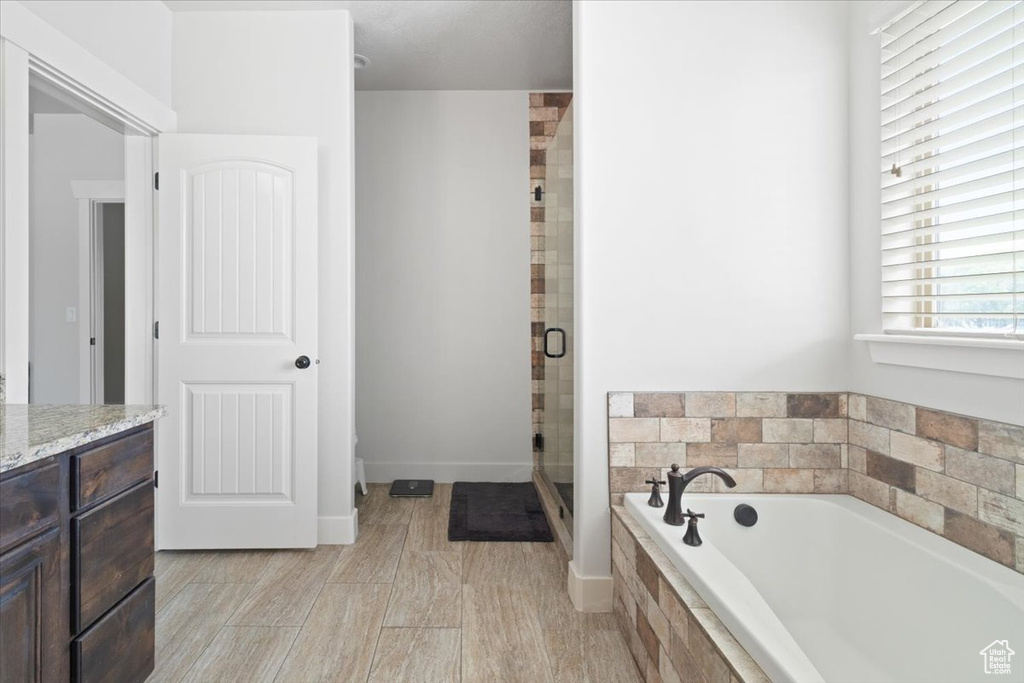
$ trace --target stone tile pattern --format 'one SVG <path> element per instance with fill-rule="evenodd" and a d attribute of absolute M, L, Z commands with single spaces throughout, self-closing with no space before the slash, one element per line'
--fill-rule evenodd
<path fill-rule="evenodd" d="M 1024 572 L 1024 427 L 954 414 L 875 397 L 851 394 L 849 398 L 849 426 L 848 493 L 1020 572 Z"/>
<path fill-rule="evenodd" d="M 544 433 L 545 383 L 545 358 L 543 352 L 543 336 L 545 321 L 547 267 L 546 222 L 546 200 L 535 201 L 533 193 L 538 184 L 547 193 L 548 163 L 547 150 L 553 139 L 572 99 L 572 93 L 529 93 L 529 125 L 530 169 L 529 186 L 531 210 L 530 236 L 531 248 L 531 310 L 532 434 Z M 534 449 L 534 465 L 540 467 L 539 451 Z"/>
<path fill-rule="evenodd" d="M 621 505 L 623 493 L 651 490 L 645 482 L 655 476 L 663 482 L 673 462 L 684 472 L 698 466 L 718 466 L 731 473 L 738 482 L 735 491 L 845 493 L 847 488 L 844 464 L 847 451 L 847 393 L 806 394 L 711 392 L 649 393 L 610 393 L 609 398 L 609 440 L 611 505 Z M 689 491 L 725 490 L 719 479 L 705 476 L 690 483 Z"/>
<path fill-rule="evenodd" d="M 614 612 L 616 620 L 639 670 L 644 673 L 646 682 L 738 683 L 767 683 L 769 679 L 647 534 L 621 506 L 612 506 L 612 540 Z"/>
<path fill-rule="evenodd" d="M 848 493 L 1020 572 L 1024 572 L 1024 427 L 964 416 L 875 397 L 846 393 L 712 392 L 642 393 L 609 393 L 610 504 L 619 505 L 625 492 L 650 491 L 645 481 L 656 475 L 663 481 L 671 463 L 679 463 L 683 472 L 700 465 L 717 465 L 732 473 L 738 483 L 737 492 Z M 690 484 L 690 490 L 717 492 L 726 490 L 720 481 L 706 476 Z"/>

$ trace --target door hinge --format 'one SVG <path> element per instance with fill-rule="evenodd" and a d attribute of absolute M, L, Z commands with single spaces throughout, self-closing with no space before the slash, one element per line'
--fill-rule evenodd
<path fill-rule="evenodd" d="M 544 439 L 542 433 L 535 433 L 533 439 L 533 447 L 535 451 L 544 451 Z"/>
<path fill-rule="evenodd" d="M 157 470 L 155 471 L 154 472 L 154 488 L 158 488 L 159 486 L 159 471 Z"/>
<path fill-rule="evenodd" d="M 564 509 L 562 505 L 559 505 L 558 510 L 560 519 L 564 519 Z"/>
<path fill-rule="evenodd" d="M 154 337 L 155 339 L 159 339 L 159 321 L 154 322 Z"/>
<path fill-rule="evenodd" d="M 154 188 L 155 190 L 159 190 L 159 172 L 158 172 L 154 174 Z"/>
<path fill-rule="evenodd" d="M 96 344 L 96 339 L 95 337 L 91 337 L 90 340 L 90 346 L 95 346 Z"/>

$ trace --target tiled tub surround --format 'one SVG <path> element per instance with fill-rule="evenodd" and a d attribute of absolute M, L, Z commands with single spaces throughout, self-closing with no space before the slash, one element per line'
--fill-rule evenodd
<path fill-rule="evenodd" d="M 773 681 L 924 681 L 964 683 L 991 679 L 977 663 L 978 651 L 991 642 L 994 631 L 1013 642 L 1024 640 L 1024 576 L 860 500 L 845 495 L 783 494 L 690 494 L 688 505 L 707 515 L 701 526 L 704 544 L 696 549 L 680 543 L 684 529 L 663 524 L 662 509 L 648 507 L 646 493 L 627 494 L 620 520 L 643 530 L 702 601 L 685 602 L 690 589 L 677 593 L 692 612 L 686 625 L 691 654 L 701 651 L 694 641 L 693 621 L 705 617 L 704 631 L 718 648 L 717 654 L 742 677 L 749 677 L 750 663 L 721 630 L 718 620 Z M 624 594 L 638 588 L 625 578 L 634 570 L 643 585 L 651 563 L 664 576 L 672 573 L 639 534 L 631 569 L 621 528 L 612 535 Z M 666 653 L 678 677 L 691 680 L 694 667 L 708 680 L 727 680 L 722 671 Z M 634 631 L 649 658 L 656 657 L 646 648 L 643 620 L 627 620 L 628 602 L 618 610 L 620 623 L 632 641 Z M 750 529 L 732 520 L 733 509 L 741 502 L 755 507 L 761 519 Z M 657 636 L 659 616 L 647 602 L 645 618 Z M 717 619 L 700 614 L 701 603 L 708 605 Z M 655 654 L 661 666 L 663 640 Z"/>
<path fill-rule="evenodd" d="M 614 607 L 616 619 L 636 664 L 647 682 L 728 683 L 768 683 L 769 679 L 636 520 L 620 505 L 612 506 L 612 543 Z"/>
<path fill-rule="evenodd" d="M 739 486 L 731 492 L 800 493 L 847 493 L 1018 571 L 1024 573 L 1024 427 L 947 413 L 909 404 L 854 393 L 723 392 L 633 393 L 609 393 L 609 444 L 611 505 L 621 505 L 623 493 L 650 491 L 644 481 L 656 475 L 663 480 L 671 463 L 679 463 L 684 471 L 700 465 L 718 465 L 733 474 Z M 720 492 L 726 489 L 718 478 L 702 477 L 690 484 L 688 491 Z"/>

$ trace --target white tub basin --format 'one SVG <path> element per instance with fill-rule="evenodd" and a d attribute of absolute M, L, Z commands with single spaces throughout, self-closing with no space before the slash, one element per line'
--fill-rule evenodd
<path fill-rule="evenodd" d="M 694 548 L 681 543 L 685 527 L 669 526 L 662 521 L 663 509 L 647 507 L 647 494 L 626 494 L 625 506 L 773 681 L 849 683 L 1024 681 L 1024 576 L 861 501 L 845 495 L 685 494 L 683 506 L 708 515 L 698 525 L 704 544 Z M 1010 674 L 986 674 L 981 650 L 994 641 L 1006 640 L 1013 651 Z M 755 527 L 743 527 L 734 520 L 733 511 L 740 502 L 752 505 L 760 517 Z"/>

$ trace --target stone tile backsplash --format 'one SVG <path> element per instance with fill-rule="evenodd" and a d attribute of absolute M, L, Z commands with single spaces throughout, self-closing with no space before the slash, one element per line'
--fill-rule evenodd
<path fill-rule="evenodd" d="M 881 398 L 844 393 L 731 392 L 677 392 L 657 393 L 622 392 L 608 394 L 610 504 L 621 505 L 623 493 L 650 491 L 645 481 L 655 476 L 663 481 L 673 462 L 684 470 L 711 464 L 728 470 L 737 481 L 736 492 L 796 493 L 847 493 L 1024 573 L 1024 427 L 963 416 Z M 727 490 L 718 478 L 705 477 L 694 481 L 689 490 L 717 492 Z"/>

